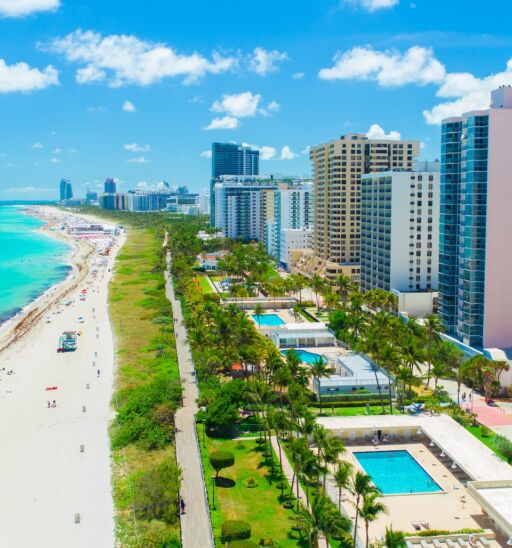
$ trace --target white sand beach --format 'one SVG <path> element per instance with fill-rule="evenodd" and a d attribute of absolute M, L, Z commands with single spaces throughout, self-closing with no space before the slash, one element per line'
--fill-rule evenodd
<path fill-rule="evenodd" d="M 114 380 L 114 347 L 107 307 L 107 287 L 115 255 L 124 241 L 124 233 L 115 237 L 110 256 L 103 256 L 98 253 L 110 238 L 81 240 L 74 255 L 74 274 L 42 298 L 4 330 L 0 344 L 0 440 L 0 546 L 21 548 L 44 547 L 110 547 L 114 545 L 114 511 L 111 490 L 111 470 L 108 425 L 113 416 L 110 404 Z M 57 353 L 59 336 L 67 330 L 81 332 L 76 352 Z M 78 221 L 75 216 L 45 207 L 45 213 L 53 222 L 69 226 Z M 47 407 L 54 399 L 57 407 Z M 80 299 L 84 288 L 87 294 Z"/>

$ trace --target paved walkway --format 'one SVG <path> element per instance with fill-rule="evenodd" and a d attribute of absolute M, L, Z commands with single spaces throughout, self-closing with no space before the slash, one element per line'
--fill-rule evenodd
<path fill-rule="evenodd" d="M 173 311 L 177 354 L 180 373 L 183 384 L 183 405 L 176 414 L 176 455 L 178 464 L 181 468 L 183 477 L 180 493 L 186 505 L 186 512 L 180 515 L 182 543 L 183 548 L 214 548 L 208 502 L 203 478 L 200 451 L 196 434 L 195 416 L 197 409 L 198 388 L 196 382 L 195 372 L 182 315 L 181 303 L 176 299 L 170 273 L 171 256 L 168 252 L 167 259 L 167 269 L 165 273 L 166 285 L 166 295 L 171 303 Z"/>
<path fill-rule="evenodd" d="M 498 406 L 491 406 L 486 403 L 484 397 L 474 392 L 471 397 L 473 402 L 469 401 L 469 397 L 472 391 L 466 385 L 461 385 L 461 407 L 465 409 L 469 408 L 471 412 L 475 413 L 480 423 L 507 437 L 512 441 L 512 416 L 505 407 Z M 442 379 L 440 383 L 456 403 L 457 400 L 457 385 L 455 381 Z M 462 395 L 466 392 L 466 401 L 462 403 Z"/>

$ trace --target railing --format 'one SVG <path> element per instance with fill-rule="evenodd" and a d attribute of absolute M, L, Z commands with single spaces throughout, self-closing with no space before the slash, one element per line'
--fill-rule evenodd
<path fill-rule="evenodd" d="M 209 528 L 211 540 L 211 545 L 215 548 L 215 539 L 213 531 L 210 510 L 208 492 L 206 485 L 206 479 L 203 466 L 201 449 L 197 429 L 197 422 L 194 416 L 194 431 L 197 449 L 198 450 L 199 458 L 201 473 L 203 481 L 202 482 L 204 497 L 206 508 L 206 513 L 208 518 L 209 524 Z"/>

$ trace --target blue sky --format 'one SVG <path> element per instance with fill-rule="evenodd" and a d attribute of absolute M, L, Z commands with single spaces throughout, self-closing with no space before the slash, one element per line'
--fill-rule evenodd
<path fill-rule="evenodd" d="M 69 176 L 79 197 L 109 176 L 119 178 L 122 188 L 150 187 L 162 179 L 200 191 L 207 188 L 210 168 L 207 152 L 212 141 L 246 142 L 262 148 L 261 172 L 301 175 L 311 171 L 306 148 L 351 131 L 418 139 L 423 142 L 422 157 L 432 159 L 439 156 L 439 119 L 488 105 L 489 90 L 503 83 L 512 83 L 512 37 L 510 33 L 512 2 L 498 0 L 492 10 L 480 9 L 465 0 L 317 0 L 310 2 L 285 0 L 236 3 L 231 0 L 174 2 L 163 1 L 0 0 L 0 199 L 56 199 L 59 179 Z"/>

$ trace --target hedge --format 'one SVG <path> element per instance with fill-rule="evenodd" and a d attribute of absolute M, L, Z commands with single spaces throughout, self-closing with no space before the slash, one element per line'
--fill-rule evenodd
<path fill-rule="evenodd" d="M 370 401 L 366 399 L 364 400 L 351 401 L 347 400 L 339 400 L 331 402 L 327 402 L 322 399 L 322 409 L 335 408 L 344 408 L 363 407 L 369 405 L 374 407 L 380 405 L 380 399 Z M 320 408 L 320 404 L 317 402 L 310 402 L 308 407 Z M 414 403 L 425 403 L 426 398 L 415 398 Z M 389 399 L 383 398 L 384 407 L 389 408 Z M 405 400 L 403 405 L 410 405 L 412 402 L 409 400 Z M 398 406 L 396 401 L 393 402 L 393 407 L 397 408 Z"/>
<path fill-rule="evenodd" d="M 227 520 L 222 524 L 221 533 L 221 540 L 223 543 L 232 541 L 249 539 L 251 535 L 251 527 L 249 523 L 244 521 L 238 520 Z"/>

